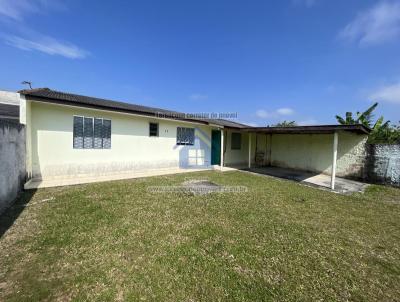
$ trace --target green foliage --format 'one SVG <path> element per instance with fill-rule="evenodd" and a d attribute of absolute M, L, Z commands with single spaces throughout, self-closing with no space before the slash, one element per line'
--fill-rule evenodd
<path fill-rule="evenodd" d="M 357 112 L 358 120 L 357 118 L 358 123 L 360 123 L 366 126 L 371 128 L 373 117 L 374 117 L 372 113 L 376 108 L 378 105 L 378 103 L 376 102 L 365 111 L 361 113 L 359 112 Z M 383 121 L 383 116 L 379 119 L 382 119 Z"/>
<path fill-rule="evenodd" d="M 298 126 L 296 122 L 294 121 L 288 121 L 284 120 L 284 121 L 278 123 L 272 126 L 275 127 L 291 127 Z"/>
<path fill-rule="evenodd" d="M 372 128 L 373 112 L 379 104 L 376 102 L 366 110 L 363 112 L 357 112 L 356 115 L 357 116 L 354 120 L 352 112 L 346 112 L 345 118 L 343 118 L 336 114 L 336 118 L 339 124 L 347 125 L 354 124 L 361 124 L 369 128 Z M 379 118 L 383 120 L 383 117 Z"/>
<path fill-rule="evenodd" d="M 382 125 L 375 128 L 375 126 L 369 137 L 368 142 L 374 144 L 400 144 L 400 122 L 399 125 L 390 125 L 388 121 Z"/>
<path fill-rule="evenodd" d="M 373 144 L 378 143 L 382 143 L 393 144 L 400 143 L 400 126 L 394 126 L 390 125 L 390 121 L 384 121 L 384 117 L 380 116 L 375 123 L 373 121 L 374 117 L 373 113 L 379 104 L 376 102 L 366 110 L 363 112 L 356 112 L 356 118 L 353 118 L 352 112 L 346 112 L 345 118 L 344 118 L 336 114 L 336 118 L 339 124 L 346 125 L 357 124 L 361 124 L 369 128 L 372 130 L 369 137 L 368 142 Z"/>

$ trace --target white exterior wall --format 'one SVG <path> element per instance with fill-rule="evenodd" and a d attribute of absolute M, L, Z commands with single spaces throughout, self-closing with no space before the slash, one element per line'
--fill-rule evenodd
<path fill-rule="evenodd" d="M 26 142 L 25 146 L 26 150 L 25 158 L 26 174 L 27 179 L 33 178 L 32 177 L 32 140 L 31 113 L 31 102 L 26 100 L 25 96 L 21 94 L 19 95 L 20 99 L 20 123 L 24 125 L 25 125 L 25 132 Z"/>
<path fill-rule="evenodd" d="M 31 130 L 32 173 L 34 178 L 46 180 L 57 178 L 65 178 L 81 176 L 102 176 L 110 174 L 141 172 L 158 169 L 195 168 L 209 168 L 211 157 L 211 127 L 192 123 L 171 121 L 99 110 L 53 104 L 27 101 L 30 105 L 31 120 L 28 126 Z M 73 115 L 111 119 L 111 149 L 73 149 Z M 176 145 L 176 132 L 178 126 L 195 128 L 195 146 L 184 146 Z M 149 122 L 159 122 L 159 137 L 149 137 Z"/>

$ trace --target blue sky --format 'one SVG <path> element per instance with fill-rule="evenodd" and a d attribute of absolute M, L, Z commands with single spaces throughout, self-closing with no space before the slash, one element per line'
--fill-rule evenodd
<path fill-rule="evenodd" d="M 284 120 L 294 120 L 301 124 L 320 124 L 335 123 L 334 114 L 365 109 L 375 100 L 380 102 L 377 112 L 393 122 L 400 121 L 400 0 L 383 1 L 355 0 L 287 0 L 265 1 L 206 0 L 158 1 L 0 0 L 0 89 L 17 90 L 22 89 L 21 80 L 33 81 L 33 87 L 47 87 L 58 90 L 189 112 L 238 112 L 238 121 L 261 126 Z"/>

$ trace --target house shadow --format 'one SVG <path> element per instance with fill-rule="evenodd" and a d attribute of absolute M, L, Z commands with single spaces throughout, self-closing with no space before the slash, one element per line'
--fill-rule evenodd
<path fill-rule="evenodd" d="M 0 240 L 10 227 L 11 228 L 14 223 L 25 209 L 31 200 L 37 190 L 27 190 L 21 192 L 13 204 L 4 211 L 0 216 Z"/>
<path fill-rule="evenodd" d="M 173 148 L 179 148 L 179 169 L 209 169 L 211 166 L 211 138 L 207 133 L 196 127 L 195 130 L 195 140 L 193 145 L 176 146 Z"/>

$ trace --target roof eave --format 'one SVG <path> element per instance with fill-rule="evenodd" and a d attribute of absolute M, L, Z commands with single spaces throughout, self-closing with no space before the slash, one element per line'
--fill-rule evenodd
<path fill-rule="evenodd" d="M 205 125 L 209 125 L 209 123 L 205 121 L 198 120 L 192 119 L 187 119 L 175 117 L 164 118 L 153 113 L 146 112 L 135 110 L 130 110 L 117 108 L 107 107 L 108 106 L 95 105 L 80 103 L 72 101 L 64 100 L 49 98 L 43 96 L 31 95 L 23 90 L 19 92 L 23 94 L 31 101 L 37 101 L 54 104 L 64 105 L 69 106 L 86 108 L 93 109 L 108 111 L 123 113 L 131 114 L 161 119 L 170 120 L 184 121 L 188 122 L 201 124 Z"/>

